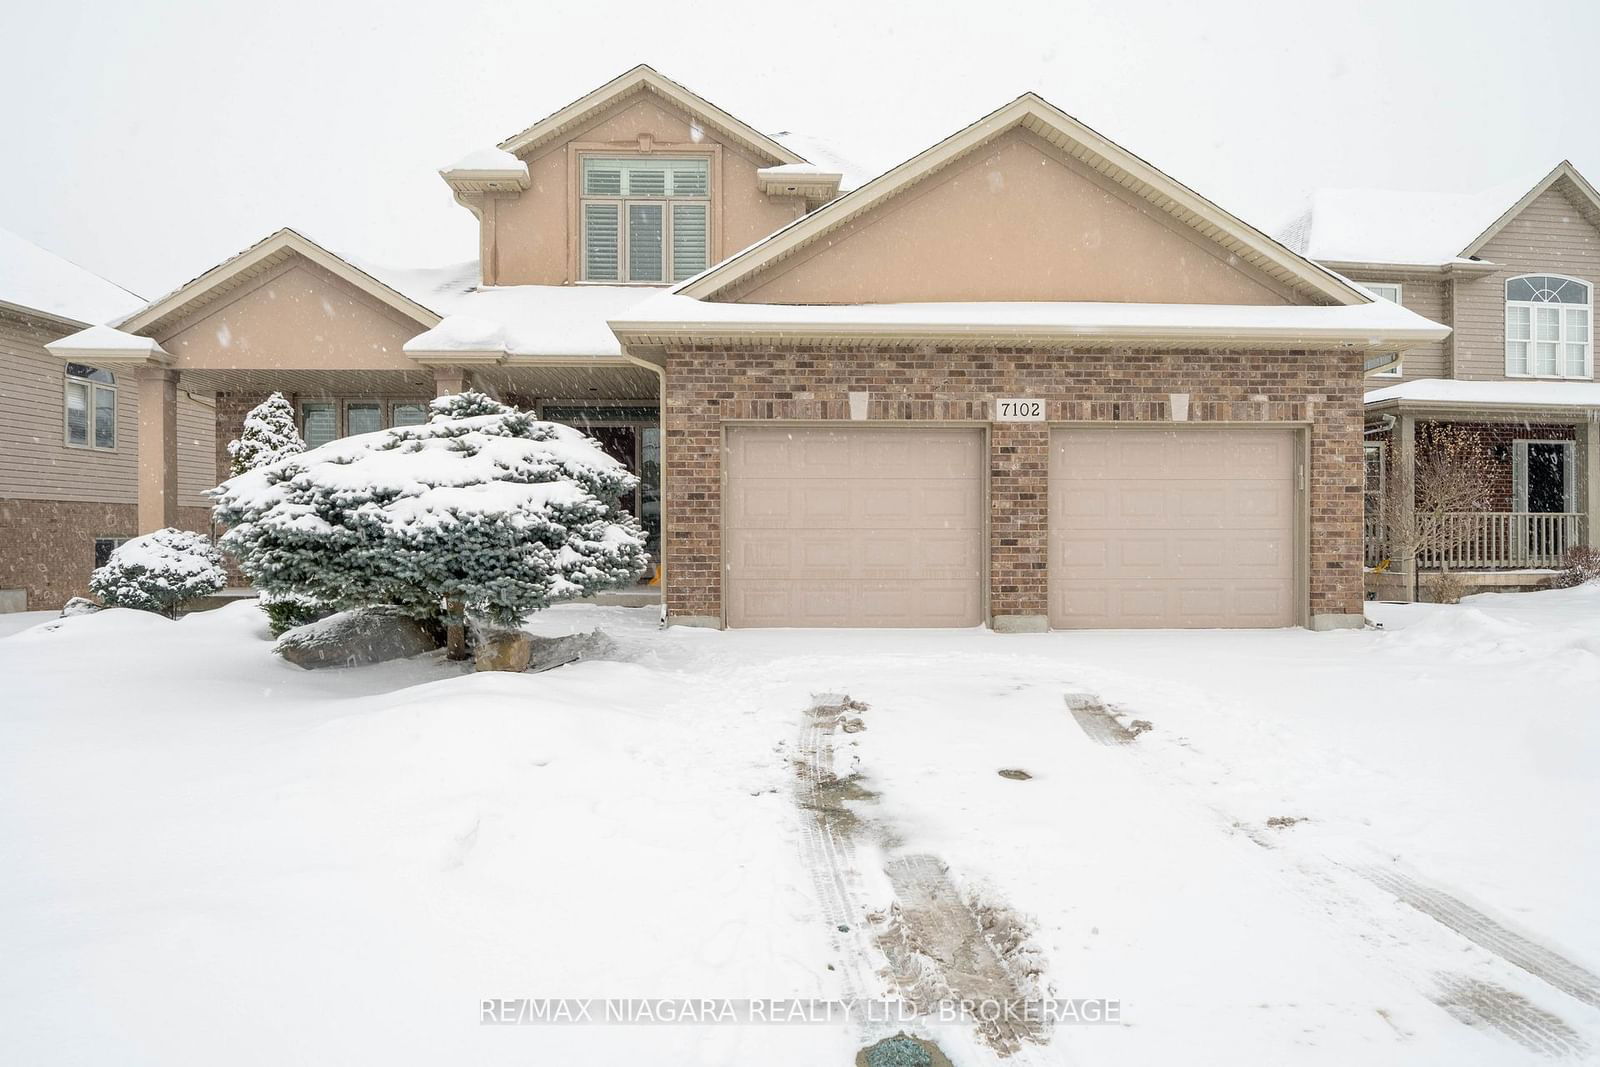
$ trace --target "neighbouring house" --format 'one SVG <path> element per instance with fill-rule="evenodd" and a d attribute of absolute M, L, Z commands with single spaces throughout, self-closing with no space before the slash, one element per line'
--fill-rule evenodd
<path fill-rule="evenodd" d="M 73 595 L 86 595 L 89 574 L 123 540 L 138 534 L 136 471 L 142 428 L 139 419 L 140 380 L 118 368 L 54 356 L 44 346 L 91 325 L 119 319 L 143 306 L 143 299 L 8 231 L 0 230 L 0 456 L 0 611 L 57 606 Z M 178 479 L 174 504 L 194 528 L 205 530 L 210 510 L 201 493 L 215 482 L 210 461 L 215 421 L 208 396 L 185 392 L 175 405 Z"/>
<path fill-rule="evenodd" d="M 165 430 L 140 437 L 139 528 L 182 522 L 178 399 L 190 391 L 214 400 L 216 445 L 232 439 L 246 410 L 273 389 L 292 396 L 309 443 L 418 419 L 428 397 L 470 385 L 589 430 L 642 477 L 635 508 L 660 559 L 666 621 L 711 626 L 989 626 L 1010 631 L 1077 627 L 1361 625 L 1364 372 L 1447 337 L 1447 327 L 1372 293 L 1279 243 L 1031 93 L 1015 100 L 888 172 L 856 186 L 846 167 L 799 137 L 767 136 L 648 67 L 637 67 L 492 148 L 475 152 L 441 175 L 479 225 L 480 261 L 456 269 L 392 271 L 347 258 L 286 229 L 132 314 L 49 344 L 57 359 L 103 366 L 140 381 L 142 420 Z"/>
<path fill-rule="evenodd" d="M 1379 504 L 1390 491 L 1414 506 L 1412 471 L 1441 428 L 1471 442 L 1484 461 L 1487 511 L 1458 513 L 1442 542 L 1416 560 L 1416 580 L 1424 594 L 1442 566 L 1458 573 L 1469 590 L 1541 588 L 1575 545 L 1595 545 L 1600 517 L 1600 384 L 1595 383 L 1592 331 L 1595 287 L 1600 284 L 1600 195 L 1570 163 L 1563 162 L 1544 175 L 1478 194 L 1456 195 L 1358 190 L 1320 190 L 1285 241 L 1385 299 L 1452 327 L 1449 336 L 1404 350 L 1400 362 L 1370 375 L 1364 402 L 1368 513 L 1364 550 L 1370 594 L 1389 600 L 1410 595 L 1410 561 L 1393 560 Z"/>

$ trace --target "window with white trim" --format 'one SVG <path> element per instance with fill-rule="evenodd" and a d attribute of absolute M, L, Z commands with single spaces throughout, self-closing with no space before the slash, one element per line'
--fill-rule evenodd
<path fill-rule="evenodd" d="M 710 199 L 709 158 L 585 157 L 581 161 L 582 176 L 580 278 L 588 282 L 664 284 L 683 280 L 703 271 L 709 265 L 709 224 Z"/>
<path fill-rule="evenodd" d="M 1508 279 L 1505 284 L 1505 319 L 1506 375 L 1519 377 L 1592 378 L 1593 374 L 1591 327 L 1592 313 L 1592 288 L 1587 282 L 1558 275 L 1529 275 Z"/>
<path fill-rule="evenodd" d="M 68 446 L 101 450 L 114 450 L 116 446 L 116 392 L 114 375 L 110 371 L 75 363 L 68 363 L 65 368 L 64 405 L 65 442 Z"/>
<path fill-rule="evenodd" d="M 1398 305 L 1402 303 L 1402 286 L 1397 283 L 1364 282 L 1363 285 L 1376 296 Z M 1403 360 L 1397 360 L 1392 366 L 1383 370 L 1372 373 L 1371 377 L 1402 377 Z"/>
<path fill-rule="evenodd" d="M 426 402 L 364 400 L 303 400 L 299 402 L 300 433 L 308 448 L 315 448 L 341 437 L 374 432 L 382 429 L 423 424 L 428 420 L 429 410 Z"/>

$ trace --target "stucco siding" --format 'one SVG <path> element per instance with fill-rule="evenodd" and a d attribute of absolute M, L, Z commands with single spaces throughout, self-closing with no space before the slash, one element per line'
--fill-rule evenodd
<path fill-rule="evenodd" d="M 1277 305 L 1294 302 L 1279 285 L 1234 262 L 1220 246 L 1084 166 L 1029 131 L 1013 130 L 846 224 L 813 245 L 751 277 L 733 290 L 735 300 L 785 304 L 977 301 L 1084 301 Z"/>
<path fill-rule="evenodd" d="M 1476 380 L 1505 379 L 1504 320 L 1505 280 L 1524 273 L 1550 273 L 1576 277 L 1600 286 L 1600 230 L 1587 220 L 1558 183 L 1535 200 L 1479 251 L 1479 256 L 1504 268 L 1481 278 L 1458 280 L 1455 285 L 1454 318 L 1455 377 Z"/>
<path fill-rule="evenodd" d="M 574 200 L 569 146 L 573 143 L 613 145 L 619 154 L 637 154 L 642 134 L 650 137 L 659 154 L 670 157 L 673 145 L 720 146 L 720 168 L 712 174 L 713 232 L 710 262 L 717 261 L 768 234 L 796 217 L 796 206 L 792 200 L 770 198 L 759 191 L 755 172 L 765 164 L 692 123 L 690 116 L 654 96 L 634 96 L 617 105 L 560 142 L 544 146 L 528 159 L 530 187 L 519 195 L 497 200 L 487 207 L 485 227 L 494 226 L 494 279 L 496 284 L 565 284 L 576 281 L 571 272 L 576 238 L 571 224 Z M 484 240 L 485 262 L 489 263 L 489 240 Z"/>

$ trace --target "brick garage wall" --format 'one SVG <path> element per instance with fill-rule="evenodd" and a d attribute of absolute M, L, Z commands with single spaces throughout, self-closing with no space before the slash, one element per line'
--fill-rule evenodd
<path fill-rule="evenodd" d="M 25 589 L 28 610 L 55 610 L 73 596 L 88 596 L 88 580 L 94 565 L 94 541 L 102 537 L 131 537 L 137 534 L 137 509 L 135 505 L 46 500 L 0 499 L 0 589 Z M 210 527 L 210 511 L 202 508 L 180 508 L 178 522 L 180 527 L 208 534 Z"/>
<path fill-rule="evenodd" d="M 1311 614 L 1359 614 L 1362 609 L 1362 356 L 1355 352 L 1211 352 L 1049 351 L 1000 348 L 960 352 L 937 346 L 840 350 L 775 347 L 684 346 L 669 349 L 666 362 L 667 397 L 663 420 L 666 466 L 666 602 L 669 616 L 721 616 L 721 438 L 725 419 L 849 420 L 848 392 L 870 391 L 869 419 L 880 422 L 919 420 L 986 422 L 995 396 L 1043 398 L 1050 421 L 1167 421 L 1169 393 L 1189 393 L 1189 422 L 1307 422 L 1311 424 L 1309 578 Z M 990 612 L 995 615 L 1047 615 L 1048 426 L 1040 424 L 995 423 L 991 428 Z"/>

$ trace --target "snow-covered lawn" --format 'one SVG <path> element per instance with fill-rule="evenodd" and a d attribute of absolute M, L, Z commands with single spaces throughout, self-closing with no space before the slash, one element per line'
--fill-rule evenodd
<path fill-rule="evenodd" d="M 7 1063 L 542 1063 L 849 1064 L 863 1034 L 846 1026 L 481 1027 L 480 1000 L 522 997 L 836 997 L 844 991 L 847 938 L 825 920 L 794 769 L 817 693 L 860 700 L 863 730 L 834 736 L 836 771 L 860 773 L 862 828 L 847 867 L 863 908 L 890 904 L 884 862 L 907 853 L 937 856 L 962 894 L 1021 915 L 1053 995 L 1119 998 L 1122 1025 L 1059 1028 L 1020 1062 L 1106 1064 L 1441 1064 L 1546 1062 L 1491 1022 L 1573 1049 L 1600 1050 L 1600 1009 L 1584 991 L 1583 968 L 1599 973 L 1600 587 L 1571 591 L 1474 598 L 1460 608 L 1373 606 L 1385 630 L 998 635 L 983 631 L 658 631 L 653 610 L 565 606 L 537 615 L 531 628 L 554 635 L 602 625 L 619 640 L 626 662 L 583 662 L 541 675 L 471 675 L 435 657 L 352 670 L 305 672 L 275 659 L 258 609 L 243 603 L 175 622 L 126 610 L 43 624 L 0 641 L 0 1027 Z M 1088 693 L 1153 728 L 1125 746 L 1094 744 L 1064 705 L 1066 693 Z M 1442 891 L 1496 924 L 1469 937 L 1404 902 L 1410 887 Z M 1516 932 L 1578 966 L 1566 992 L 1508 960 Z M 931 1030 L 958 1064 L 993 1061 L 963 1028 Z"/>

